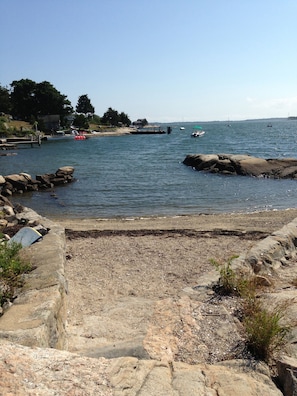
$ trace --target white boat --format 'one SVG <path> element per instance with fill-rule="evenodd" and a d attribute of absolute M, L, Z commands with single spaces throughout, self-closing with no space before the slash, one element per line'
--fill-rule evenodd
<path fill-rule="evenodd" d="M 74 131 L 70 131 L 60 130 L 62 131 L 57 131 L 53 133 L 50 135 L 43 135 L 45 136 L 41 139 L 44 140 L 50 141 L 55 140 L 62 140 L 73 139 L 75 135 Z"/>
<path fill-rule="evenodd" d="M 201 131 L 199 132 L 193 132 L 191 136 L 194 137 L 202 137 L 205 133 L 205 131 Z"/>
<path fill-rule="evenodd" d="M 191 136 L 194 137 L 202 137 L 205 133 L 205 132 L 202 128 L 201 126 L 196 126 L 193 128 L 194 130 Z"/>
<path fill-rule="evenodd" d="M 181 125 L 180 130 L 184 130 L 186 128 L 182 126 Z"/>

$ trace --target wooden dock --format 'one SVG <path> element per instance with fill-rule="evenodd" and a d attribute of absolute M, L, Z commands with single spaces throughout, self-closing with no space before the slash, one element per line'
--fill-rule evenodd
<path fill-rule="evenodd" d="M 41 140 L 42 140 L 40 135 L 38 135 L 37 138 L 10 138 L 0 139 L 0 149 L 3 150 L 9 150 L 16 149 L 20 146 L 26 146 L 31 145 L 29 146 L 34 147 L 36 145 L 41 146 Z"/>

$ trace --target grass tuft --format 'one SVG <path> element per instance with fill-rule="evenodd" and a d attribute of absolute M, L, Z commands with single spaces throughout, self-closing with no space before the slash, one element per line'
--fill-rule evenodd
<path fill-rule="evenodd" d="M 268 362 L 277 351 L 286 344 L 286 338 L 290 329 L 289 326 L 281 325 L 281 321 L 284 317 L 286 305 L 282 305 L 270 310 L 263 307 L 257 295 L 257 284 L 255 276 L 250 276 L 237 273 L 232 268 L 232 260 L 239 256 L 233 256 L 224 264 L 220 264 L 214 260 L 210 260 L 218 271 L 220 275 L 218 282 L 213 288 L 218 294 L 223 295 L 236 296 L 240 298 L 241 306 L 241 319 L 245 329 L 246 337 L 246 344 L 248 349 L 255 358 Z"/>
<path fill-rule="evenodd" d="M 284 317 L 284 312 L 283 312 L 277 308 L 271 312 L 257 304 L 254 310 L 245 315 L 243 322 L 247 336 L 247 346 L 255 358 L 263 360 L 267 362 L 275 352 L 279 351 L 286 343 L 286 337 L 290 329 L 286 326 L 284 326 L 280 323 L 282 318 Z"/>
<path fill-rule="evenodd" d="M 32 270 L 32 265 L 20 257 L 20 252 L 22 245 L 17 243 L 7 244 L 7 242 L 3 242 L 0 246 L 0 303 L 1 307 L 8 301 L 12 299 L 15 293 L 15 289 L 22 286 L 22 274 L 26 273 Z"/>

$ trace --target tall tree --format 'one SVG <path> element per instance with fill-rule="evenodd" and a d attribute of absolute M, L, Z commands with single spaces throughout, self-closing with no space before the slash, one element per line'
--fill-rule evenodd
<path fill-rule="evenodd" d="M 9 90 L 7 88 L 3 87 L 0 84 L 0 113 L 3 113 L 10 114 L 11 110 L 11 106 Z"/>
<path fill-rule="evenodd" d="M 131 121 L 128 116 L 128 115 L 123 112 L 121 112 L 119 116 L 120 120 L 120 121 L 122 124 L 123 125 L 127 126 L 131 125 Z"/>
<path fill-rule="evenodd" d="M 36 83 L 29 79 L 24 79 L 17 81 L 13 81 L 11 84 L 12 91 L 11 94 L 12 114 L 16 117 L 24 120 L 28 120 L 36 113 L 34 99 L 34 94 Z"/>
<path fill-rule="evenodd" d="M 106 111 L 101 119 L 101 122 L 104 124 L 113 126 L 117 126 L 119 121 L 119 116 L 118 112 L 110 107 L 109 107 L 107 111 Z"/>
<path fill-rule="evenodd" d="M 82 114 L 77 114 L 74 119 L 73 122 L 73 124 L 75 127 L 88 129 L 89 128 L 89 124 L 87 118 Z"/>
<path fill-rule="evenodd" d="M 91 103 L 90 98 L 89 100 L 88 95 L 82 95 L 78 98 L 78 102 L 76 108 L 76 112 L 85 114 L 89 113 L 94 114 L 95 112 L 95 110 Z"/>
<path fill-rule="evenodd" d="M 123 113 L 123 112 L 119 114 L 118 111 L 115 110 L 110 107 L 104 114 L 102 118 L 101 119 L 102 123 L 108 125 L 117 126 L 121 124 L 125 125 L 129 125 L 132 123 L 131 122 L 127 114 Z"/>
<path fill-rule="evenodd" d="M 12 90 L 11 94 L 12 114 L 17 117 L 25 120 L 29 120 L 33 118 L 37 119 L 41 115 L 45 115 L 54 114 L 59 115 L 63 118 L 65 115 L 70 114 L 73 110 L 70 102 L 65 95 L 62 95 L 53 85 L 46 81 L 38 83 L 28 79 L 24 79 L 17 81 L 13 81 L 11 85 Z"/>
<path fill-rule="evenodd" d="M 46 81 L 36 84 L 35 93 L 36 112 L 38 115 L 42 115 L 57 114 L 63 117 L 68 114 L 70 114 L 73 110 L 70 102 L 67 98 L 66 95 L 62 95 L 53 85 Z"/>

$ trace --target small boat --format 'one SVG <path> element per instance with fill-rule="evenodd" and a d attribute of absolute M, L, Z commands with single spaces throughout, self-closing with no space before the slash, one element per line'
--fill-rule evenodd
<path fill-rule="evenodd" d="M 191 136 L 194 137 L 202 137 L 205 133 L 205 131 L 201 131 L 199 132 L 193 132 Z"/>
<path fill-rule="evenodd" d="M 194 129 L 193 133 L 190 135 L 193 137 L 202 137 L 205 133 L 205 132 L 202 128 L 201 126 L 195 126 Z"/>
<path fill-rule="evenodd" d="M 83 135 L 77 135 L 73 138 L 76 140 L 86 140 L 86 136 L 82 134 Z"/>
<path fill-rule="evenodd" d="M 184 130 L 186 128 L 182 126 L 181 125 L 180 130 Z"/>
<path fill-rule="evenodd" d="M 72 133 L 68 134 L 67 134 L 63 131 L 57 131 L 57 132 L 50 135 L 46 135 L 41 139 L 44 140 L 62 140 L 73 139 L 73 135 L 74 136 Z"/>

